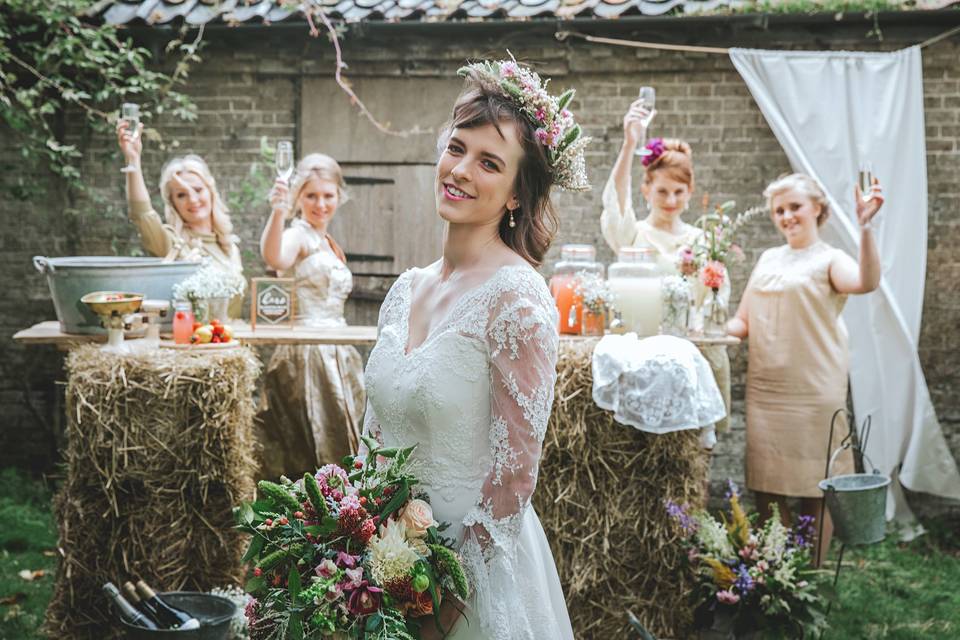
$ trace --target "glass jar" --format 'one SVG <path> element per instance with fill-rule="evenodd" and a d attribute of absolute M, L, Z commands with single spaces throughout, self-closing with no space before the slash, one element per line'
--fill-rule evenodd
<path fill-rule="evenodd" d="M 656 335 L 659 331 L 661 316 L 661 273 L 657 263 L 657 252 L 654 248 L 623 247 L 618 254 L 618 261 L 610 266 L 608 273 L 608 287 L 615 296 L 614 305 L 619 312 L 626 331 L 634 331 L 640 336 Z"/>
<path fill-rule="evenodd" d="M 692 294 L 690 285 L 686 278 L 682 276 L 673 275 L 662 278 L 661 285 L 662 316 L 661 323 L 661 333 L 682 337 L 688 336 L 689 311 L 691 306 Z"/>
<path fill-rule="evenodd" d="M 726 326 L 728 319 L 728 314 L 727 301 L 722 298 L 718 289 L 711 289 L 708 293 L 702 309 L 703 325 L 703 330 L 704 336 L 714 338 L 724 337 L 727 335 Z"/>
<path fill-rule="evenodd" d="M 194 314 L 191 302 L 178 300 L 174 303 L 173 326 L 173 335 L 175 344 L 190 344 L 190 338 L 193 333 Z"/>
<path fill-rule="evenodd" d="M 555 265 L 549 284 L 550 290 L 559 311 L 559 333 L 564 334 L 581 335 L 583 306 L 582 301 L 576 293 L 576 279 L 578 274 L 582 272 L 594 274 L 601 278 L 604 278 L 604 266 L 596 261 L 596 250 L 592 245 L 576 244 L 566 244 L 561 247 L 561 259 Z"/>

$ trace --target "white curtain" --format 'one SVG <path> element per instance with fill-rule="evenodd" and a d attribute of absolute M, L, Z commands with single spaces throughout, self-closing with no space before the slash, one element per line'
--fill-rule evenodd
<path fill-rule="evenodd" d="M 871 415 L 872 429 L 866 452 L 872 463 L 910 489 L 960 500 L 960 475 L 939 426 L 917 355 L 926 265 L 927 229 L 927 187 L 921 56 L 917 46 L 892 53 L 840 52 L 796 52 L 730 49 L 730 56 L 787 155 L 794 170 L 812 175 L 825 187 L 833 213 L 822 232 L 826 241 L 857 258 L 859 238 L 853 191 L 860 161 L 869 160 L 883 185 L 886 201 L 877 218 L 877 237 L 883 265 L 883 279 L 879 291 L 849 298 L 843 316 L 850 334 L 852 401 L 858 424 Z M 910 525 L 915 522 L 897 482 L 892 483 L 887 505 L 887 517 Z"/>

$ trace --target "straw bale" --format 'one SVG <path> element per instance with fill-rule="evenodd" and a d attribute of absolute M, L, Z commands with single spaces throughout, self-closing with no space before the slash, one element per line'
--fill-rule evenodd
<path fill-rule="evenodd" d="M 107 355 L 94 346 L 83 346 L 68 356 L 66 479 L 53 502 L 60 534 L 61 562 L 45 625 L 51 637 L 99 640 L 115 637 L 100 586 L 140 576 L 158 590 L 206 590 L 242 579 L 243 536 L 232 528 L 231 508 L 241 500 L 252 498 L 254 490 L 253 392 L 261 364 L 247 348 L 197 353 L 163 350 L 128 356 Z"/>
<path fill-rule="evenodd" d="M 626 611 L 632 610 L 646 627 L 659 637 L 687 638 L 692 615 L 685 598 L 692 587 L 691 576 L 683 569 L 684 553 L 679 541 L 679 533 L 663 508 L 666 499 L 699 507 L 703 502 L 709 461 L 699 445 L 698 432 L 690 430 L 661 435 L 647 434 L 613 421 L 612 412 L 601 410 L 593 403 L 591 357 L 596 340 L 561 342 L 555 402 L 547 434 L 534 503 L 549 538 L 563 586 L 576 637 L 581 640 L 636 637 L 628 629 Z"/>

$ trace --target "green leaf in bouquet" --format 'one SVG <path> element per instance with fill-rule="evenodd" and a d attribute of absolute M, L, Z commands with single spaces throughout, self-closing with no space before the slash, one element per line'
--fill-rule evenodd
<path fill-rule="evenodd" d="M 246 582 L 244 589 L 248 594 L 257 594 L 267 587 L 266 579 L 262 576 L 254 576 Z"/>
<path fill-rule="evenodd" d="M 375 632 L 380 629 L 383 625 L 383 617 L 379 613 L 375 613 L 367 617 L 364 630 L 371 633 Z"/>
<path fill-rule="evenodd" d="M 250 503 L 244 502 L 240 505 L 238 515 L 241 522 L 247 525 L 252 525 L 255 515 L 253 508 Z"/>
<path fill-rule="evenodd" d="M 380 443 L 374 438 L 362 434 L 361 439 L 371 456 L 381 447 Z"/>
<path fill-rule="evenodd" d="M 409 496 L 409 481 L 406 479 L 402 479 L 397 486 L 397 490 L 388 502 L 383 507 L 380 512 L 381 520 L 385 520 L 390 515 L 396 511 L 405 503 Z"/>
<path fill-rule="evenodd" d="M 302 588 L 301 583 L 301 579 L 298 568 L 295 564 L 294 566 L 292 566 L 288 575 L 288 591 L 292 602 L 296 602 L 298 596 Z"/>
<path fill-rule="evenodd" d="M 386 458 L 395 458 L 401 450 L 392 446 L 391 448 L 387 448 L 381 449 L 376 452 L 376 455 Z"/>
<path fill-rule="evenodd" d="M 265 480 L 260 480 L 257 484 L 259 491 L 279 508 L 291 511 L 296 511 L 300 509 L 300 504 L 288 489 L 278 484 Z"/>
<path fill-rule="evenodd" d="M 305 473 L 303 480 L 304 490 L 310 503 L 314 510 L 319 516 L 323 517 L 327 516 L 328 512 L 327 506 L 323 497 L 316 479 L 314 475 L 310 473 Z"/>
<path fill-rule="evenodd" d="M 242 558 L 242 562 L 248 562 L 261 553 L 267 540 L 262 536 L 256 535 L 251 540 L 250 544 L 247 549 Z"/>
<path fill-rule="evenodd" d="M 304 528 L 304 532 L 316 536 L 325 536 L 331 534 L 336 530 L 338 523 L 337 519 L 330 516 L 324 516 L 320 523 L 320 524 L 305 526 Z"/>
<path fill-rule="evenodd" d="M 290 616 L 287 628 L 286 640 L 303 640 L 304 636 L 303 624 L 301 620 L 300 613 L 294 611 Z"/>

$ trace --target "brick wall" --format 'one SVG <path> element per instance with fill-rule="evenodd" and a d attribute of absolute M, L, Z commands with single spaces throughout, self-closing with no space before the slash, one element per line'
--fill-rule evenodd
<path fill-rule="evenodd" d="M 451 78 L 464 59 L 509 49 L 520 59 L 532 61 L 559 86 L 579 89 L 574 108 L 587 133 L 596 139 L 587 156 L 594 192 L 557 197 L 562 223 L 557 243 L 586 242 L 597 245 L 602 261 L 613 259 L 599 233 L 600 192 L 621 142 L 621 116 L 642 83 L 657 87 L 659 113 L 655 133 L 684 138 L 693 146 L 699 194 L 709 193 L 713 202 L 734 199 L 743 207 L 758 202 L 765 183 L 790 167 L 738 74 L 725 56 L 637 50 L 569 41 L 559 45 L 549 34 L 508 28 L 444 33 L 440 27 L 425 31 L 376 29 L 351 33 L 343 45 L 352 77 L 442 76 Z M 274 27 L 269 29 L 210 31 L 203 64 L 192 73 L 189 91 L 200 108 L 196 125 L 160 125 L 166 139 L 181 142 L 177 152 L 196 151 L 210 162 L 223 190 L 237 197 L 256 185 L 248 170 L 258 158 L 260 139 L 296 138 L 300 82 L 305 76 L 331 76 L 334 61 L 327 40 L 305 38 L 301 29 Z M 953 334 L 960 321 L 958 296 L 960 224 L 954 218 L 960 206 L 960 68 L 956 64 L 960 49 L 954 37 L 923 51 L 930 202 L 928 267 L 920 355 L 936 409 L 955 456 L 960 457 L 960 398 L 953 392 L 960 378 L 960 348 Z M 78 139 L 86 155 L 85 175 L 103 203 L 75 202 L 73 212 L 55 197 L 39 205 L 0 201 L 6 224 L 0 236 L 9 292 L 0 301 L 1 322 L 6 333 L 53 315 L 45 284 L 29 264 L 32 255 L 129 253 L 138 249 L 137 237 L 124 217 L 121 161 L 112 139 Z M 0 432 L 0 462 L 42 467 L 51 461 L 59 409 L 54 379 L 62 379 L 59 355 L 51 349 L 25 349 L 4 341 L 0 393 L 4 422 Z M 792 22 L 769 30 L 725 29 L 722 22 L 658 21 L 656 30 L 614 36 L 694 42 L 690 27 L 696 26 L 697 43 L 785 48 L 809 47 L 810 27 Z M 935 28 L 909 24 L 885 26 L 883 44 L 864 38 L 869 25 L 849 22 L 820 28 L 816 47 L 843 49 L 894 49 L 923 39 Z M 721 440 L 714 462 L 713 480 L 742 479 L 744 349 L 733 349 L 733 431 Z M 255 189 L 234 206 L 234 223 L 242 240 L 248 275 L 262 272 L 256 245 L 267 211 Z M 771 224 L 762 221 L 747 229 L 748 261 L 734 270 L 734 303 L 759 252 L 780 242 Z M 155 186 L 163 160 L 173 152 L 151 151 L 144 156 L 148 185 Z M 377 304 L 357 301 L 347 313 L 352 322 L 371 322 Z M 15 148 L 7 141 L 0 146 L 0 163 L 16 167 Z M 388 104 L 369 104 L 385 121 L 390 119 Z M 20 177 L 9 169 L 0 178 L 5 183 Z"/>

